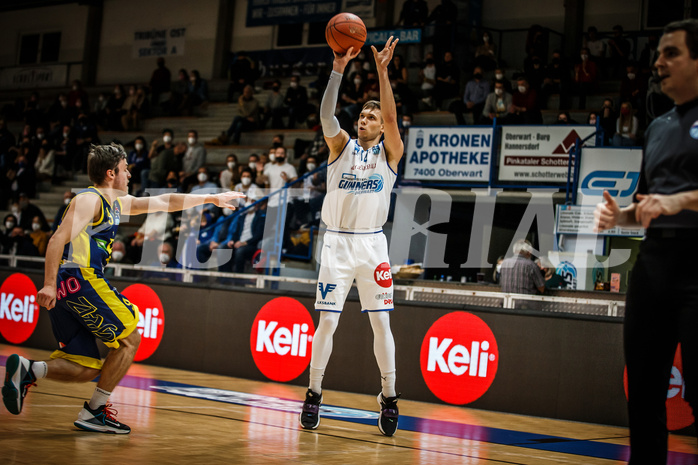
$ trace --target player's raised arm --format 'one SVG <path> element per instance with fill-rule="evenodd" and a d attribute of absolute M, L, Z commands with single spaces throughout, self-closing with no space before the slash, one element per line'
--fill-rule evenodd
<path fill-rule="evenodd" d="M 375 46 L 371 46 L 376 64 L 380 87 L 380 92 L 381 114 L 383 119 L 384 129 L 384 144 L 388 158 L 388 162 L 393 171 L 397 172 L 399 162 L 403 155 L 404 147 L 399 131 L 397 120 L 397 113 L 394 96 L 390 83 L 388 73 L 388 66 L 393 56 L 394 50 L 399 40 L 391 36 L 387 41 L 382 51 L 378 52 Z"/>
<path fill-rule="evenodd" d="M 320 118 L 324 136 L 330 150 L 330 155 L 328 160 L 328 164 L 333 162 L 339 155 L 349 139 L 348 133 L 340 128 L 339 122 L 335 116 L 335 110 L 343 75 L 346 65 L 360 53 L 360 50 L 354 51 L 354 47 L 350 47 L 346 54 L 340 54 L 334 52 L 333 68 L 321 103 L 320 112 Z"/>
<path fill-rule="evenodd" d="M 204 195 L 172 193 L 149 197 L 136 197 L 128 195 L 121 198 L 124 215 L 135 215 L 154 212 L 175 212 L 205 204 L 211 203 L 221 208 L 229 208 L 234 210 L 237 207 L 230 202 L 235 199 L 247 197 L 242 193 L 233 191 L 221 192 L 223 193 Z"/>

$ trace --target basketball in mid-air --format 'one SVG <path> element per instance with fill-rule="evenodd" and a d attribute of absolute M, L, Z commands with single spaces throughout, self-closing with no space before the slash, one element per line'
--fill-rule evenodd
<path fill-rule="evenodd" d="M 358 16 L 351 13 L 339 13 L 330 19 L 326 27 L 325 34 L 328 45 L 336 52 L 340 54 L 345 54 L 349 48 L 353 47 L 355 53 L 364 45 L 367 35 L 367 30 L 362 20 Z"/>

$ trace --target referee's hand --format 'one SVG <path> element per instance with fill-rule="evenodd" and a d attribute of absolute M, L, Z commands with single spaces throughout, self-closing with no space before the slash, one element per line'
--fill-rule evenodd
<path fill-rule="evenodd" d="M 606 203 L 598 203 L 594 213 L 594 231 L 598 232 L 612 228 L 617 225 L 620 214 L 620 209 L 614 198 L 607 191 L 603 191 L 603 196 Z"/>

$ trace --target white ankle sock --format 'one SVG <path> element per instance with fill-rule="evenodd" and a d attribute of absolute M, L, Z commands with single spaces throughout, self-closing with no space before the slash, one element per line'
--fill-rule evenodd
<path fill-rule="evenodd" d="M 111 394 L 112 393 L 96 387 L 92 397 L 88 403 L 90 409 L 94 410 L 106 404 Z"/>
<path fill-rule="evenodd" d="M 48 367 L 46 362 L 40 361 L 34 361 L 31 366 L 31 369 L 36 379 L 41 379 L 47 376 Z"/>
<path fill-rule="evenodd" d="M 381 377 L 382 393 L 385 398 L 392 397 L 396 396 L 395 384 L 396 380 L 396 374 L 395 370 L 390 372 L 381 373 Z"/>
<path fill-rule="evenodd" d="M 324 375 L 325 369 L 317 369 L 310 367 L 310 381 L 309 388 L 316 393 L 321 395 L 322 389 L 322 380 Z"/>

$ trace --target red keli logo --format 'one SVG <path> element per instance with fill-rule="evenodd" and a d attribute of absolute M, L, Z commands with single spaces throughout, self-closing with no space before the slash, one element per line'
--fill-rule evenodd
<path fill-rule="evenodd" d="M 286 297 L 280 297 L 272 300 L 262 307 L 252 325 L 250 341 L 252 355 L 258 369 L 268 378 L 274 381 L 284 382 L 292 380 L 302 374 L 310 362 L 312 342 L 315 329 L 312 319 L 307 309 L 297 300 Z"/>
<path fill-rule="evenodd" d="M 155 291 L 151 288 L 142 284 L 134 284 L 125 288 L 122 294 L 132 303 L 138 307 L 139 313 L 139 319 L 137 327 L 137 331 L 141 334 L 141 342 L 133 361 L 141 361 L 146 359 L 152 355 L 158 347 L 162 339 L 164 329 L 165 319 L 164 310 L 161 301 Z"/>
<path fill-rule="evenodd" d="M 14 273 L 5 280 L 0 288 L 0 333 L 9 343 L 18 344 L 25 342 L 33 333 L 38 322 L 39 312 L 39 306 L 36 302 L 37 290 L 31 279 L 26 275 L 19 273 Z"/>
<path fill-rule="evenodd" d="M 681 352 L 681 345 L 679 344 L 676 351 L 671 372 L 670 382 L 667 394 L 666 408 L 667 410 L 667 428 L 671 431 L 676 431 L 691 426 L 694 422 L 694 416 L 691 407 L 685 399 L 685 384 L 683 374 Z M 628 394 L 628 389 L 627 366 L 624 371 L 624 384 L 626 399 Z"/>
<path fill-rule="evenodd" d="M 383 262 L 375 268 L 374 274 L 375 282 L 380 286 L 384 288 L 389 288 L 392 284 L 391 268 L 388 262 Z"/>
<path fill-rule="evenodd" d="M 452 312 L 438 319 L 427 332 L 421 348 L 420 363 L 423 377 L 431 392 L 444 402 L 460 405 L 472 402 L 480 397 L 488 390 L 496 375 L 499 357 L 497 343 L 491 330 L 485 322 L 473 314 L 464 312 Z"/>

